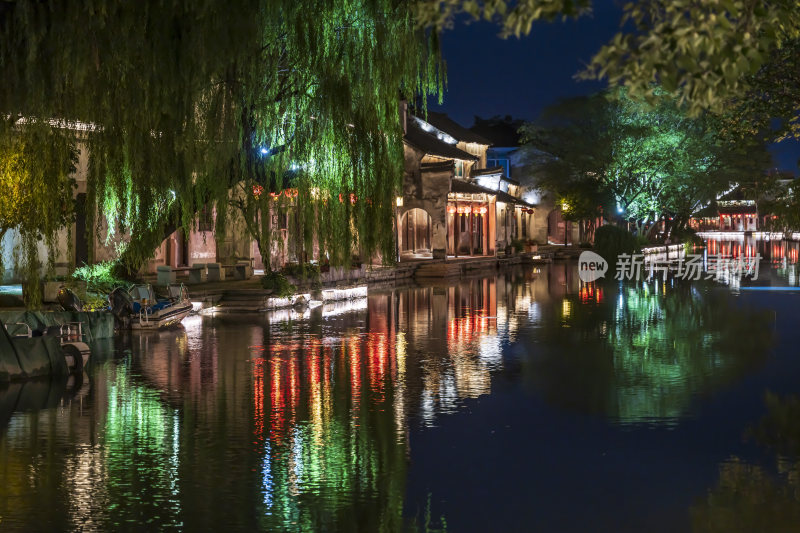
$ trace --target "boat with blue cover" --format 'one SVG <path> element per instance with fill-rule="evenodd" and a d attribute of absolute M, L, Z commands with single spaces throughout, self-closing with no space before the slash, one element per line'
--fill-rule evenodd
<path fill-rule="evenodd" d="M 123 325 L 133 330 L 151 330 L 165 328 L 179 323 L 192 312 L 192 305 L 189 299 L 188 292 L 183 284 L 176 284 L 167 286 L 167 298 L 158 298 L 150 284 L 139 284 L 131 287 L 127 291 L 121 288 L 115 289 L 109 296 L 109 302 L 112 312 Z"/>

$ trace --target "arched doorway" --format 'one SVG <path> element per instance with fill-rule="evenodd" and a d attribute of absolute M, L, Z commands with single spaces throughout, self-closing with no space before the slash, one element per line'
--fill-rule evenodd
<path fill-rule="evenodd" d="M 402 215 L 401 219 L 399 235 L 401 255 L 414 255 L 431 256 L 431 217 L 424 209 L 414 208 L 407 211 Z"/>
<path fill-rule="evenodd" d="M 568 222 L 564 220 L 560 209 L 553 209 L 548 216 L 548 242 L 555 244 L 566 244 L 568 228 Z"/>

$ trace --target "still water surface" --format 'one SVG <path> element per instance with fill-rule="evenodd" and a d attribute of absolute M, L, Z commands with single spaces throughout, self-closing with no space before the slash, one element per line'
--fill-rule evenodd
<path fill-rule="evenodd" d="M 98 346 L 82 388 L 66 391 L 61 383 L 37 382 L 0 388 L 0 531 L 120 530 L 319 531 L 675 531 L 795 530 L 800 522 L 800 404 L 786 395 L 800 392 L 799 293 L 738 293 L 711 283 L 580 284 L 574 263 L 557 263 L 548 267 L 511 270 L 494 277 L 374 293 L 366 300 L 318 309 L 287 322 L 263 317 L 189 317 L 180 330 L 138 334 Z"/>

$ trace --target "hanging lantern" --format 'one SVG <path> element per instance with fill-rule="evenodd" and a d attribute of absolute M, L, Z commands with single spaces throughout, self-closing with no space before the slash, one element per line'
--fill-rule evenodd
<path fill-rule="evenodd" d="M 452 215 L 453 214 L 455 214 L 457 210 L 455 205 L 449 204 L 447 208 L 448 213 Z"/>

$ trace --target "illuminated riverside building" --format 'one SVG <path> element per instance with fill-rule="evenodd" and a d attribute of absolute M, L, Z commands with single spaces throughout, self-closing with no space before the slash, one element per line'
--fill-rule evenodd
<path fill-rule="evenodd" d="M 591 238 L 561 216 L 561 206 L 541 197 L 535 184 L 536 178 L 526 169 L 531 155 L 519 146 L 492 146 L 495 142 L 439 113 L 429 112 L 424 118 L 409 114 L 405 104 L 400 105 L 400 118 L 404 130 L 403 143 L 404 159 L 402 191 L 398 191 L 394 223 L 397 257 L 391 260 L 448 259 L 503 256 L 512 252 L 514 243 L 530 253 L 539 243 L 575 244 Z M 169 266 L 185 275 L 187 267 L 197 264 L 218 263 L 230 265 L 241 259 L 250 261 L 256 271 L 265 267 L 256 242 L 250 236 L 240 215 L 233 211 L 229 213 L 224 232 L 215 232 L 216 212 L 212 206 L 197 211 L 192 230 L 175 229 L 155 249 L 153 255 L 142 268 L 142 273 L 155 273 L 158 266 Z M 119 251 L 131 236 L 109 222 L 122 213 L 106 213 L 90 218 L 85 211 L 87 194 L 88 154 L 86 144 L 78 143 L 79 160 L 74 172 L 76 217 L 70 228 L 60 232 L 57 241 L 56 274 L 66 275 L 77 266 L 116 259 Z M 253 194 L 270 194 L 283 208 L 270 214 L 275 233 L 271 243 L 271 269 L 279 270 L 288 264 L 321 259 L 316 242 L 307 250 L 299 245 L 297 210 L 303 200 L 296 189 L 288 188 L 274 193 L 253 189 Z M 13 266 L 4 270 L 2 282 L 20 281 L 15 270 L 12 252 L 19 236 L 13 230 L 3 237 L 4 264 Z M 93 242 L 87 241 L 87 226 L 94 217 L 98 220 Z M 360 258 L 363 264 L 383 264 L 382 257 Z M 538 159 L 552 157 L 543 152 L 535 151 Z M 48 257 L 43 244 L 39 256 Z M 349 201 L 370 201 L 353 197 Z"/>
<path fill-rule="evenodd" d="M 769 211 L 761 209 L 759 204 L 768 204 L 785 194 L 791 189 L 793 179 L 785 177 L 777 180 L 778 191 L 756 200 L 748 196 L 742 188 L 738 187 L 694 213 L 688 222 L 689 227 L 701 232 L 721 232 L 744 233 L 769 231 L 772 226 L 770 222 L 773 216 Z"/>
<path fill-rule="evenodd" d="M 492 142 L 453 121 L 442 113 L 428 112 L 425 118 L 408 114 L 403 105 L 404 145 L 405 164 L 404 169 L 403 196 L 398 199 L 397 227 L 398 231 L 398 249 L 400 260 L 437 259 L 502 255 L 515 239 L 534 239 L 534 204 L 522 198 L 522 187 L 509 174 L 510 167 L 498 165 L 487 168 L 487 152 Z"/>

